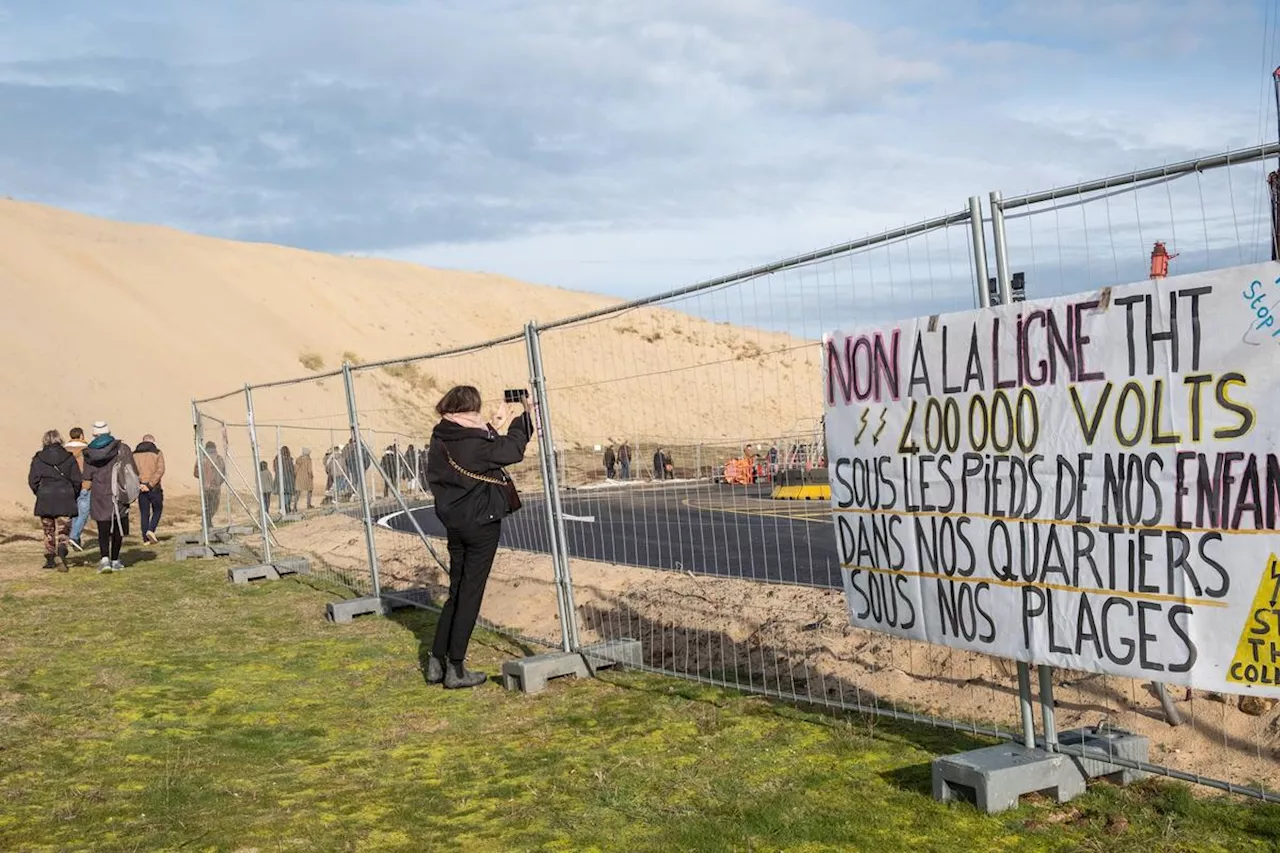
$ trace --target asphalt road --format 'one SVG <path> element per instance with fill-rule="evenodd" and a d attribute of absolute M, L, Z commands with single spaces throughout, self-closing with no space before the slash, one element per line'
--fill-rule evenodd
<path fill-rule="evenodd" d="M 772 501 L 765 487 L 709 485 L 628 487 L 566 493 L 562 498 L 566 521 L 570 555 L 584 559 L 721 576 L 835 588 L 842 588 L 829 505 L 825 502 Z M 506 547 L 548 553 L 550 540 L 545 502 L 527 495 L 523 509 L 504 523 L 503 543 Z M 414 510 L 416 519 L 427 534 L 444 536 L 444 530 L 430 507 Z M 385 523 L 394 529 L 412 532 L 412 523 L 400 513 L 387 518 Z"/>

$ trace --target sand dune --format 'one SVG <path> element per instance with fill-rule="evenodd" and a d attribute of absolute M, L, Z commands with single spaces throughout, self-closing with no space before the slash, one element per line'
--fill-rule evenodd
<path fill-rule="evenodd" d="M 302 356 L 315 356 L 330 371 L 349 353 L 368 361 L 452 347 L 517 332 L 530 319 L 544 322 L 609 305 L 610 299 L 486 274 L 438 270 L 400 262 L 346 257 L 196 236 L 166 228 L 119 223 L 27 203 L 0 200 L 0 287 L 4 295 L 5 382 L 10 415 L 0 425 L 8 452 L 0 463 L 0 515 L 29 514 L 25 469 L 43 431 L 108 419 L 117 435 L 132 444 L 151 431 L 169 458 L 168 492 L 192 492 L 190 400 L 258 382 L 308 374 Z M 543 343 L 559 441 L 569 447 L 621 437 L 734 441 L 785 432 L 818 415 L 816 348 L 782 336 L 738 329 L 659 309 L 641 309 L 579 329 L 548 333 Z M 478 382 L 488 397 L 528 379 L 524 348 L 518 344 L 478 354 L 368 372 L 358 382 L 365 427 L 425 436 L 438 389 L 456 381 Z M 341 428 L 346 420 L 340 380 L 259 393 L 258 422 Z M 242 399 L 208 407 L 225 420 L 243 419 Z M 310 437 L 300 432 L 287 440 L 304 444 Z"/>

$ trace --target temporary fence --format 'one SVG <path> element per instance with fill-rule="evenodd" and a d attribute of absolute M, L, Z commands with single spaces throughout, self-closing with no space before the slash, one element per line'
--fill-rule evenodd
<path fill-rule="evenodd" d="M 611 641 L 640 640 L 642 669 L 826 708 L 931 725 L 977 736 L 1035 742 L 1033 680 L 1046 748 L 1084 755 L 1054 734 L 1067 726 L 1123 727 L 1151 738 L 1153 761 L 1103 755 L 1113 764 L 1273 801 L 1280 727 L 1273 710 L 1251 717 L 1232 698 L 1090 673 L 1058 672 L 851 628 L 828 503 L 775 500 L 775 485 L 822 481 L 827 462 L 821 396 L 822 334 L 838 322 L 863 325 L 1077 291 L 1272 258 L 1273 239 L 1263 161 L 1280 153 L 1274 144 L 1006 199 L 998 192 L 942 216 L 677 290 L 522 330 L 484 343 L 362 365 L 352 358 L 337 372 L 257 385 L 192 404 L 195 440 L 203 461 L 207 541 L 231 533 L 265 563 L 305 556 L 313 571 L 353 592 L 398 606 L 434 607 L 447 592 L 447 534 L 431 510 L 424 479 L 435 400 L 453 384 L 473 384 L 491 404 L 508 389 L 529 388 L 537 427 L 524 461 L 510 470 L 524 494 L 524 508 L 506 521 L 483 613 L 492 628 L 546 647 L 580 652 Z M 314 501 L 307 502 L 285 472 L 305 446 L 312 461 Z M 295 526 L 295 517 L 324 516 Z"/>

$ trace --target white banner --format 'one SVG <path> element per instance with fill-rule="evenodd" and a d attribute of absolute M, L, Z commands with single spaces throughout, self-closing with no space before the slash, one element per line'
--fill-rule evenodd
<path fill-rule="evenodd" d="M 895 635 L 1038 664 L 1116 674 L 1219 691 L 1280 696 L 1280 457 L 1280 264 L 1270 263 L 1130 285 L 1092 293 L 829 334 L 824 340 L 826 424 L 834 519 L 852 624 Z"/>

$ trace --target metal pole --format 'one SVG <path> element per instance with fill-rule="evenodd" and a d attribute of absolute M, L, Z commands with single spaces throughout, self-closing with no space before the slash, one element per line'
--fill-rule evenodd
<path fill-rule="evenodd" d="M 246 384 L 244 390 L 246 405 L 246 415 L 253 460 L 253 472 L 257 482 L 260 482 L 261 460 L 255 420 L 251 385 Z M 272 564 L 270 524 L 264 496 L 259 485 L 255 490 L 258 492 L 258 502 L 263 540 L 264 564 Z"/>
<path fill-rule="evenodd" d="M 997 281 L 1000 297 L 1000 304 L 1007 305 L 1011 303 L 1011 282 L 1007 249 L 1007 241 L 1004 212 L 1002 204 L 1002 195 L 1000 191 L 990 191 L 990 200 L 994 249 L 996 254 L 997 276 Z"/>
<path fill-rule="evenodd" d="M 1035 192 L 1003 200 L 1003 210 L 1007 211 L 1056 199 L 1079 199 L 1082 195 L 1098 191 L 1114 190 L 1119 187 L 1141 184 L 1155 180 L 1166 181 L 1170 178 L 1225 167 L 1236 166 L 1267 159 L 1280 153 L 1280 143 L 1270 142 L 1261 145 L 1132 172 L 1055 188 L 1051 190 Z"/>
<path fill-rule="evenodd" d="M 1268 174 L 1267 181 L 1270 194 L 1272 229 L 1272 250 L 1271 257 L 1272 261 L 1280 260 L 1280 169 Z M 1280 68 L 1273 70 L 1273 79 L 1275 99 L 1277 110 L 1277 121 L 1280 125 Z"/>
<path fill-rule="evenodd" d="M 349 362 L 344 361 L 342 369 L 345 388 L 352 440 L 356 444 L 357 457 L 355 463 L 357 483 L 361 494 L 367 546 L 371 574 L 372 596 L 381 599 L 381 589 L 375 532 L 365 474 L 365 459 L 363 455 L 366 451 L 367 447 L 361 435 L 353 381 Z"/>
<path fill-rule="evenodd" d="M 206 501 L 206 485 L 204 480 L 203 459 L 202 453 L 203 447 L 203 439 L 198 408 L 193 398 L 191 404 L 193 433 L 195 448 L 196 471 L 200 490 L 202 538 L 205 549 L 210 549 L 209 513 Z"/>
<path fill-rule="evenodd" d="M 1038 665 L 1039 695 L 1040 700 L 1044 733 L 1045 749 L 1050 752 L 1056 752 L 1058 748 L 1058 741 L 1056 725 L 1056 713 L 1053 692 L 1052 667 L 1045 665 Z"/>
<path fill-rule="evenodd" d="M 547 523 L 557 607 L 560 622 L 562 650 L 569 653 L 572 649 L 569 631 L 569 612 L 566 602 L 564 584 L 561 568 L 563 548 L 553 510 L 554 504 L 554 480 L 555 458 L 545 428 L 545 410 L 542 405 L 545 391 L 535 355 L 534 334 L 534 325 L 530 322 L 526 327 L 526 345 L 535 412 L 535 428 L 538 442 L 540 470 L 547 513 Z"/>
<path fill-rule="evenodd" d="M 225 471 L 231 460 L 229 445 L 228 429 L 225 423 L 221 426 L 222 442 L 222 451 L 224 474 L 223 484 L 227 492 L 226 504 L 228 527 L 228 535 L 230 535 L 230 529 L 234 523 L 233 487 L 229 479 L 225 477 Z"/>
<path fill-rule="evenodd" d="M 1035 734 L 1029 664 L 1019 661 L 1017 665 L 1018 689 L 1023 731 L 1023 744 L 1028 749 L 1035 749 Z"/>
<path fill-rule="evenodd" d="M 281 430 L 280 426 L 276 425 L 275 429 L 276 437 L 276 460 L 275 464 L 276 470 L 275 475 L 279 504 L 280 518 L 283 521 L 288 509 L 285 504 L 284 480 L 285 468 L 283 461 L 282 451 Z"/>
<path fill-rule="evenodd" d="M 568 540 L 559 486 L 559 475 L 552 464 L 551 471 L 550 495 L 552 500 L 551 508 L 562 547 L 561 552 L 561 572 L 565 596 L 565 606 L 568 612 L 567 622 L 569 630 L 570 650 L 580 649 L 580 642 L 568 549 Z M 530 323 L 528 328 L 534 381 L 541 390 L 540 404 L 543 432 L 550 447 L 555 447 L 552 413 L 550 409 L 550 396 L 547 392 L 540 343 L 540 333 L 536 324 Z"/>
<path fill-rule="evenodd" d="M 977 305 L 981 308 L 990 308 L 989 278 L 987 260 L 985 233 L 982 216 L 981 201 L 979 196 L 970 196 L 969 201 L 969 219 L 972 237 L 974 270 L 977 287 Z"/>

